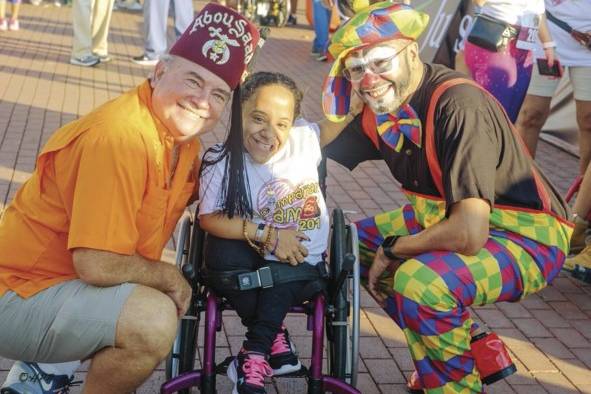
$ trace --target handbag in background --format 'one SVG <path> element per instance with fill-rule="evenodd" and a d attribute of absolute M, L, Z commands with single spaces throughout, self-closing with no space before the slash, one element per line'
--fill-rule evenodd
<path fill-rule="evenodd" d="M 548 20 L 549 20 L 565 31 L 570 34 L 572 38 L 591 51 L 591 34 L 578 31 L 574 29 L 567 23 L 557 18 L 552 14 L 546 10 L 546 15 Z"/>
<path fill-rule="evenodd" d="M 470 43 L 493 52 L 497 52 L 504 49 L 508 44 L 510 39 L 518 35 L 518 29 L 509 24 L 483 14 L 476 15 L 476 17 L 471 30 L 467 38 Z"/>

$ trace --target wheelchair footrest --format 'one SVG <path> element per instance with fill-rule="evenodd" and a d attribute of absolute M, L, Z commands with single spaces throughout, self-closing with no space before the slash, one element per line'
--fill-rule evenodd
<path fill-rule="evenodd" d="M 233 361 L 235 357 L 234 356 L 230 356 L 225 359 L 221 363 L 216 365 L 216 374 L 223 375 L 227 375 L 227 370 L 230 365 Z M 297 371 L 291 373 L 278 376 L 272 376 L 275 378 L 280 378 L 287 377 L 291 378 L 296 377 L 307 377 L 309 372 L 307 368 L 302 365 L 301 370 Z"/>

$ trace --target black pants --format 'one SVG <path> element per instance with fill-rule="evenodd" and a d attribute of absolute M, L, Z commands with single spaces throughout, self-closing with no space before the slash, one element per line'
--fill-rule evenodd
<path fill-rule="evenodd" d="M 245 350 L 269 354 L 273 342 L 290 307 L 301 304 L 313 295 L 309 290 L 310 281 L 295 281 L 277 285 L 270 288 L 239 291 L 217 288 L 213 289 L 217 295 L 225 297 L 241 318 L 243 324 L 247 327 L 246 340 L 243 344 Z M 205 245 L 205 262 L 207 269 L 212 271 L 247 270 L 255 270 L 265 265 L 266 261 L 251 248 L 245 241 L 222 239 L 208 234 Z"/>

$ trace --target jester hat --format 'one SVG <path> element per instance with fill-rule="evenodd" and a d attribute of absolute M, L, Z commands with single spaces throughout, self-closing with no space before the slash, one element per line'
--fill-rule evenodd
<path fill-rule="evenodd" d="M 343 62 L 346 56 L 352 51 L 382 42 L 398 39 L 405 39 L 416 40 L 425 29 L 429 20 L 429 15 L 415 10 L 407 5 L 383 1 L 361 9 L 345 24 L 334 33 L 328 50 L 335 60 L 328 75 L 325 79 L 322 92 L 322 102 L 324 113 L 328 119 L 334 122 L 343 121 L 349 110 L 351 88 L 351 84 L 343 75 Z"/>

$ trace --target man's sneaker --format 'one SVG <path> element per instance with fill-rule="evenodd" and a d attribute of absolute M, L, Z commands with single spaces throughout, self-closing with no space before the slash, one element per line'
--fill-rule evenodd
<path fill-rule="evenodd" d="M 314 58 L 317 59 L 315 60 L 322 62 L 328 61 L 327 60 L 328 58 L 326 54 L 320 54 Z"/>
<path fill-rule="evenodd" d="M 29 363 L 20 361 L 16 361 L 13 365 L 4 383 L 0 389 L 0 394 L 64 394 L 68 393 L 71 386 L 80 384 L 82 382 L 73 382 L 74 376 L 60 375 L 53 375 L 44 373 L 36 363 Z"/>
<path fill-rule="evenodd" d="M 234 383 L 232 394 L 265 394 L 264 380 L 266 376 L 271 376 L 273 371 L 266 360 L 264 354 L 256 352 L 248 352 L 242 349 L 228 368 L 227 375 L 230 380 Z"/>
<path fill-rule="evenodd" d="M 143 8 L 142 4 L 136 1 L 135 1 L 131 3 L 123 3 L 123 7 L 129 11 L 138 12 L 143 10 Z"/>
<path fill-rule="evenodd" d="M 273 376 L 279 376 L 299 371 L 301 368 L 301 364 L 297 356 L 295 347 L 289 336 L 289 334 L 286 328 L 282 327 L 280 332 L 277 335 L 272 345 L 269 359 L 269 363 L 273 371 Z"/>
<path fill-rule="evenodd" d="M 0 31 L 6 31 L 8 28 L 8 24 L 6 19 L 0 19 Z"/>
<path fill-rule="evenodd" d="M 100 63 L 100 59 L 96 56 L 92 55 L 82 57 L 78 58 L 71 58 L 70 60 L 70 64 L 86 67 L 92 67 Z"/>
<path fill-rule="evenodd" d="M 294 14 L 290 14 L 287 21 L 287 24 L 295 26 L 296 24 L 297 26 L 297 18 Z"/>
<path fill-rule="evenodd" d="M 153 59 L 150 58 L 145 54 L 138 56 L 132 58 L 132 61 L 137 64 L 144 66 L 153 66 L 157 64 L 158 63 L 158 59 L 157 58 Z"/>
<path fill-rule="evenodd" d="M 100 59 L 100 63 L 107 63 L 111 61 L 113 59 L 107 54 L 102 55 L 96 54 L 92 54 Z"/>

